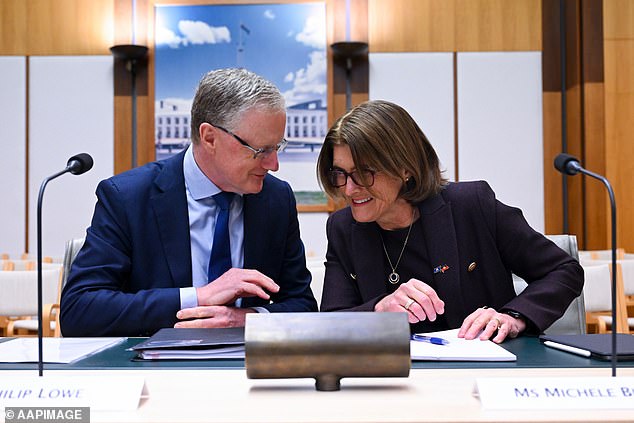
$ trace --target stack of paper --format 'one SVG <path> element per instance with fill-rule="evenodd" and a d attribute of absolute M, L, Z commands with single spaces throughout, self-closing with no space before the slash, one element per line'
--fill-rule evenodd
<path fill-rule="evenodd" d="M 59 338 L 45 337 L 43 340 L 43 362 L 50 363 L 70 363 L 108 348 L 124 341 L 127 338 Z M 38 362 L 38 339 L 33 337 L 28 338 L 19 338 L 13 339 L 0 343 L 0 361 L 13 363 L 24 362 Z"/>
<path fill-rule="evenodd" d="M 516 361 L 516 356 L 501 346 L 489 340 L 483 341 L 477 339 L 471 340 L 467 340 L 457 337 L 458 329 L 421 334 L 430 337 L 434 337 L 441 338 L 449 342 L 444 345 L 440 345 L 429 342 L 412 340 L 410 343 L 411 360 L 419 360 L 466 361 Z"/>
<path fill-rule="evenodd" d="M 245 358 L 244 337 L 244 328 L 210 328 L 206 329 L 192 328 L 163 328 L 147 340 L 131 348 L 138 353 L 138 358 L 151 360 L 198 359 L 216 359 Z"/>

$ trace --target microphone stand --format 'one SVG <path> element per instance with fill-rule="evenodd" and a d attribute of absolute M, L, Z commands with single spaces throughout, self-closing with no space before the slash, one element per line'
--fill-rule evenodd
<path fill-rule="evenodd" d="M 590 171 L 578 165 L 575 170 L 586 175 L 602 181 L 607 188 L 610 200 L 611 212 L 611 236 L 612 244 L 611 248 L 612 264 L 611 278 L 612 304 L 612 334 L 611 338 L 612 346 L 612 355 L 611 359 L 612 375 L 614 378 L 616 375 L 617 351 L 617 301 L 616 278 L 616 257 L 617 243 L 616 239 L 617 235 L 616 230 L 616 208 L 614 192 L 608 180 L 603 176 Z"/>
<path fill-rule="evenodd" d="M 43 322 L 42 307 L 43 309 L 42 290 L 43 290 L 42 283 L 42 204 L 44 191 L 48 182 L 70 171 L 69 166 L 67 168 L 55 174 L 44 179 L 40 187 L 37 206 L 37 262 L 38 266 L 37 273 L 38 309 L 38 368 L 40 378 L 43 374 L 43 330 L 42 326 Z"/>

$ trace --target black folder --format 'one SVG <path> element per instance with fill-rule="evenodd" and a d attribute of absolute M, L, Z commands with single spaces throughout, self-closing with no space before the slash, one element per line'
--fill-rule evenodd
<path fill-rule="evenodd" d="M 139 354 L 139 358 L 148 359 L 199 359 L 244 357 L 244 346 L 245 340 L 243 327 L 239 328 L 165 328 L 161 329 L 149 338 L 131 348 Z"/>
<path fill-rule="evenodd" d="M 591 358 L 595 358 L 601 360 L 612 360 L 612 334 L 581 334 L 579 335 L 541 335 L 539 338 L 542 343 L 549 341 L 566 346 L 573 347 L 585 352 L 588 352 Z M 630 361 L 634 360 L 634 335 L 622 334 L 617 334 L 617 346 L 616 351 L 617 361 Z"/>

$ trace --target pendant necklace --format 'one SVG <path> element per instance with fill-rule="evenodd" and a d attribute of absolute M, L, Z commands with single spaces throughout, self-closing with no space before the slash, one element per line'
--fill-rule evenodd
<path fill-rule="evenodd" d="M 388 277 L 388 282 L 394 285 L 399 283 L 400 279 L 400 275 L 396 271 L 397 268 L 400 262 L 407 244 L 415 217 L 415 209 L 412 214 L 412 217 L 404 243 L 398 258 L 395 265 L 393 265 L 388 253 L 381 233 L 380 234 L 383 248 L 389 264 L 392 271 Z"/>

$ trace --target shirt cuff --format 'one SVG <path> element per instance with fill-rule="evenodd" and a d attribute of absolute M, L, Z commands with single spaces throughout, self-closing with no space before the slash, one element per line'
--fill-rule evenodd
<path fill-rule="evenodd" d="M 180 301 L 181 309 L 196 307 L 198 306 L 196 288 L 194 287 L 188 287 L 184 288 L 180 288 Z"/>
<path fill-rule="evenodd" d="M 259 313 L 269 313 L 271 312 L 267 309 L 263 307 L 250 307 L 255 310 Z"/>

